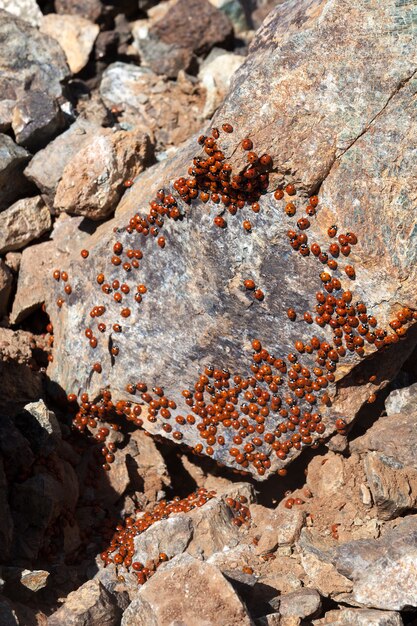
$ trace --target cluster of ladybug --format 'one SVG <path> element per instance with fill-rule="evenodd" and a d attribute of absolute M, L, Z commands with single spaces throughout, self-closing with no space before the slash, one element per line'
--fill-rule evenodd
<path fill-rule="evenodd" d="M 350 351 L 364 357 L 366 342 L 380 349 L 401 339 L 411 321 L 417 319 L 417 313 L 405 308 L 399 311 L 389 333 L 378 326 L 375 316 L 369 314 L 363 301 L 354 303 L 352 292 L 342 287 L 343 276 L 338 277 L 340 258 L 347 258 L 359 240 L 353 232 L 339 234 L 336 224 L 328 229 L 329 244 L 327 248 L 309 240 L 307 232 L 319 206 L 318 196 L 311 196 L 304 210 L 304 214 L 287 232 L 290 247 L 304 257 L 313 256 L 323 267 L 319 274 L 321 288 L 316 294 L 315 310 L 303 312 L 304 322 L 333 329 L 332 341 L 323 340 L 314 334 L 308 342 L 294 341 L 294 352 L 277 359 L 256 337 L 252 342 L 253 354 L 249 375 L 231 375 L 230 371 L 207 365 L 190 389 L 182 390 L 186 410 L 180 412 L 175 401 L 166 397 L 162 388 L 154 387 L 151 391 L 144 382 L 128 383 L 125 391 L 140 398 L 112 403 L 110 391 L 104 391 L 101 399 L 90 403 L 87 393 L 82 394 L 74 423 L 79 430 L 96 429 L 96 440 L 103 443 L 104 470 L 114 461 L 115 444 L 105 445 L 111 428 L 120 428 L 120 416 L 140 427 L 145 420 L 160 423 L 162 433 L 180 442 L 189 429 L 194 429 L 201 441 L 195 445 L 194 452 L 216 457 L 216 450 L 228 450 L 231 466 L 243 472 L 253 468 L 260 477 L 287 459 L 292 450 L 299 450 L 304 446 L 318 447 L 326 428 L 318 405 L 331 406 L 330 385 L 335 382 L 335 372 L 339 361 Z M 189 178 L 181 177 L 174 182 L 174 188 L 184 203 L 191 203 L 198 195 L 203 202 L 210 200 L 216 205 L 220 203 L 233 216 L 248 203 L 256 214 L 260 209 L 258 200 L 267 190 L 272 160 L 266 153 L 258 157 L 249 138 L 242 141 L 242 148 L 247 152 L 248 166 L 236 176 L 218 145 L 219 129 L 213 129 L 210 136 L 201 136 L 198 141 L 207 158 L 196 157 L 188 172 Z M 125 302 L 133 294 L 138 305 L 148 290 L 143 283 L 132 284 L 133 273 L 139 269 L 143 253 L 137 248 L 125 249 L 120 241 L 115 241 L 109 264 L 120 268 L 122 279 L 107 280 L 103 272 L 95 277 L 103 294 L 120 304 L 120 317 L 127 320 L 132 312 Z M 155 237 L 160 248 L 165 247 L 165 239 L 159 234 L 165 219 L 179 220 L 182 215 L 179 203 L 172 195 L 160 188 L 145 217 L 136 212 L 126 227 L 126 232 Z M 275 200 L 283 202 L 284 214 L 293 219 L 297 212 L 295 185 L 289 184 L 274 193 Z M 242 284 L 260 302 L 264 297 L 264 293 L 249 276 Z M 67 273 L 55 269 L 54 278 L 63 282 L 65 294 L 71 294 Z M 99 344 L 91 323 L 84 331 L 92 349 Z M 90 310 L 90 319 L 101 318 L 106 312 L 106 305 L 99 305 Z M 355 279 L 355 268 L 349 264 L 344 266 L 345 281 Z M 346 428 L 345 420 L 337 418 L 335 428 L 343 433 Z M 116 335 L 124 330 L 120 321 L 110 325 Z M 97 331 L 103 334 L 107 329 L 105 321 L 97 320 Z M 214 218 L 215 225 L 225 227 L 227 223 L 220 214 Z M 297 312 L 292 307 L 286 312 L 290 320 L 297 320 Z M 114 358 L 120 351 L 114 340 L 111 349 Z M 224 133 L 234 132 L 229 123 L 222 126 Z M 97 362 L 91 366 L 99 374 L 103 367 Z M 285 467 L 280 467 L 277 474 L 286 475 Z M 81 256 L 87 259 L 89 252 L 82 249 Z M 68 400 L 75 402 L 77 397 L 71 393 Z"/>
<path fill-rule="evenodd" d="M 138 584 L 144 584 L 149 577 L 153 575 L 160 564 L 168 560 L 167 553 L 160 553 L 157 559 L 151 559 L 145 563 L 133 560 L 135 553 L 134 539 L 146 530 L 156 522 L 162 520 L 179 513 L 188 513 L 194 509 L 199 508 L 215 497 L 216 493 L 212 491 L 208 491 L 204 488 L 200 488 L 183 499 L 176 497 L 171 501 L 162 500 L 156 504 L 150 512 L 136 511 L 134 517 L 130 516 L 125 519 L 124 524 L 119 524 L 109 546 L 100 556 L 106 566 L 112 563 L 118 567 L 123 566 L 128 571 L 133 570 L 136 576 Z M 238 527 L 248 523 L 250 518 L 249 509 L 246 505 L 247 499 L 244 495 L 236 498 L 227 497 L 225 501 L 231 512 L 231 523 Z"/>

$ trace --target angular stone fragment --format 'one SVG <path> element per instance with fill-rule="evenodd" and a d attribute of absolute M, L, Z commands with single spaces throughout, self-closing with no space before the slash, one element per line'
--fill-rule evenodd
<path fill-rule="evenodd" d="M 40 196 L 19 200 L 7 209 L 0 213 L 0 255 L 11 250 L 20 250 L 32 241 L 40 237 L 51 229 L 52 223 L 50 213 L 48 209 L 43 202 Z"/>
<path fill-rule="evenodd" d="M 198 131 L 201 126 L 201 113 L 204 106 L 205 92 L 198 83 L 180 73 L 176 82 L 169 81 L 146 68 L 134 66 L 126 63 L 117 62 L 112 64 L 104 71 L 100 87 L 100 93 L 103 100 L 109 108 L 116 106 L 122 111 L 119 119 L 124 128 L 141 128 L 145 131 L 155 136 L 158 152 L 172 146 L 176 147 Z"/>
<path fill-rule="evenodd" d="M 371 609 L 342 608 L 340 609 L 327 612 L 323 618 L 313 621 L 314 626 L 403 626 L 403 621 L 399 613 L 391 611 L 382 611 Z"/>
<path fill-rule="evenodd" d="M 0 0 L 0 9 L 3 9 L 9 13 L 28 22 L 35 27 L 39 27 L 42 20 L 42 13 L 36 0 Z"/>
<path fill-rule="evenodd" d="M 176 565 L 171 561 L 171 567 L 160 567 L 153 577 L 141 588 L 136 597 L 124 613 L 121 626 L 170 626 L 174 623 L 183 624 L 187 626 L 202 626 L 208 624 L 215 626 L 254 626 L 245 607 L 230 584 L 217 568 L 212 565 L 191 558 L 188 562 Z"/>
<path fill-rule="evenodd" d="M 145 565 L 148 560 L 158 559 L 160 553 L 165 553 L 169 559 L 185 551 L 193 535 L 193 528 L 192 521 L 188 515 L 178 515 L 155 523 L 147 530 L 136 537 L 134 541 L 135 551 L 132 561 L 137 561 Z"/>
<path fill-rule="evenodd" d="M 5 315 L 8 309 L 12 286 L 13 280 L 12 273 L 6 264 L 3 259 L 0 258 L 0 318 Z"/>
<path fill-rule="evenodd" d="M 0 133 L 0 211 L 6 208 L 18 198 L 25 195 L 25 192 L 30 190 L 30 185 L 23 175 L 23 168 L 30 158 L 29 153 L 23 148 L 16 145 L 10 137 Z"/>
<path fill-rule="evenodd" d="M 62 436 L 60 427 L 57 419 L 54 413 L 48 409 L 43 400 L 38 400 L 40 401 L 27 404 L 22 413 L 15 417 L 15 421 L 20 430 L 24 432 L 31 445 L 32 450 L 37 454 L 50 454 L 56 447 Z"/>
<path fill-rule="evenodd" d="M 99 26 L 84 18 L 77 15 L 63 15 L 50 13 L 44 16 L 42 21 L 40 31 L 56 39 L 64 51 L 68 62 L 71 72 L 75 74 L 79 72 L 87 63 L 95 41 L 99 32 Z"/>
<path fill-rule="evenodd" d="M 58 14 L 64 14 L 80 16 L 93 22 L 97 21 L 100 17 L 103 11 L 103 3 L 99 0 L 54 0 L 55 9 Z"/>
<path fill-rule="evenodd" d="M 56 189 L 61 179 L 66 165 L 99 131 L 99 125 L 80 118 L 65 132 L 58 137 L 45 148 L 36 154 L 25 171 L 25 175 L 36 184 L 41 191 L 44 199 L 51 208 L 52 206 Z"/>
<path fill-rule="evenodd" d="M 409 386 L 400 389 L 396 389 L 391 392 L 385 402 L 385 407 L 387 415 L 389 416 L 397 414 L 411 412 L 415 410 L 417 398 L 417 382 Z"/>
<path fill-rule="evenodd" d="M 191 66 L 194 55 L 205 55 L 216 45 L 223 46 L 231 43 L 233 30 L 232 24 L 225 14 L 214 7 L 206 0 L 178 0 L 169 4 L 170 8 L 161 19 L 155 19 L 151 24 L 150 28 L 144 32 L 144 36 L 136 39 L 140 54 L 145 64 L 158 74 L 165 74 L 170 77 L 175 77 L 181 69 L 186 70 Z M 185 14 L 192 15 L 193 13 L 198 14 L 198 19 L 183 20 Z"/>
<path fill-rule="evenodd" d="M 47 623 L 48 626 L 79 626 L 83 624 L 90 626 L 116 626 L 120 624 L 121 610 L 117 605 L 113 597 L 98 580 L 90 580 L 73 592 L 68 595 L 62 607 L 48 618 Z"/>
<path fill-rule="evenodd" d="M 0 122 L 6 127 L 11 124 L 13 107 L 25 94 L 29 89 L 46 93 L 53 98 L 59 98 L 62 94 L 62 87 L 61 83 L 70 73 L 63 51 L 57 41 L 40 32 L 26 21 L 12 16 L 8 12 L 0 10 L 0 65 L 2 69 L 0 76 Z"/>
<path fill-rule="evenodd" d="M 202 85 L 206 90 L 206 99 L 202 116 L 209 119 L 220 105 L 229 90 L 232 78 L 235 73 L 245 60 L 245 57 L 237 54 L 229 53 L 224 53 L 216 56 L 213 60 L 203 63 L 198 75 Z"/>
<path fill-rule="evenodd" d="M 131 131 L 127 132 L 121 131 L 114 132 L 108 129 L 103 129 L 67 163 L 62 173 L 62 178 L 58 185 L 54 201 L 54 207 L 57 212 L 67 212 L 71 214 L 82 215 L 94 220 L 102 219 L 109 216 L 114 210 L 125 188 L 123 182 L 129 179 L 134 179 L 152 160 L 152 149 L 149 136 L 141 132 Z"/>
<path fill-rule="evenodd" d="M 52 240 L 25 248 L 22 254 L 16 294 L 13 302 L 13 306 L 10 318 L 12 323 L 16 324 L 42 305 L 47 300 L 54 268 L 67 269 L 68 248 L 77 244 L 81 250 L 85 241 L 89 238 L 89 234 L 79 228 L 83 218 L 63 216 L 55 221 Z M 70 282 L 73 276 L 69 271 Z M 33 271 L 36 266 L 36 272 L 35 277 Z M 55 299 L 53 306 L 57 307 Z"/>
<path fill-rule="evenodd" d="M 336 549 L 332 559 L 338 571 L 353 579 L 353 600 L 366 607 L 394 611 L 417 606 L 417 571 L 415 565 L 417 558 L 417 516 L 408 516 L 395 528 L 387 532 L 378 540 L 364 540 L 349 542 Z"/>
<path fill-rule="evenodd" d="M 365 470 L 369 487 L 371 491 L 373 500 L 377 508 L 379 518 L 385 520 L 393 519 L 408 510 L 417 508 L 417 469 L 404 466 L 391 457 L 387 457 L 376 452 L 371 452 L 366 455 L 364 463 Z"/>
<path fill-rule="evenodd" d="M 416 406 L 413 411 L 389 415 L 380 417 L 367 431 L 364 435 L 352 441 L 349 446 L 350 450 L 353 452 L 365 453 L 369 451 L 375 451 L 386 457 L 389 457 L 402 466 L 417 469 L 417 459 L 416 455 L 417 437 L 416 429 L 417 417 Z"/>
<path fill-rule="evenodd" d="M 17 143 L 24 146 L 31 151 L 34 152 L 42 148 L 64 127 L 65 123 L 64 116 L 56 100 L 46 93 L 41 91 L 33 91 L 26 93 L 17 103 L 13 110 L 12 123 L 13 130 Z"/>
<path fill-rule="evenodd" d="M 44 570 L 37 570 L 31 571 L 26 569 L 21 572 L 20 580 L 21 584 L 32 592 L 36 592 L 44 588 L 47 584 L 50 573 Z"/>
<path fill-rule="evenodd" d="M 280 596 L 279 612 L 284 617 L 294 616 L 303 619 L 313 618 L 320 613 L 321 605 L 321 598 L 319 593 L 314 589 L 305 588 Z"/>

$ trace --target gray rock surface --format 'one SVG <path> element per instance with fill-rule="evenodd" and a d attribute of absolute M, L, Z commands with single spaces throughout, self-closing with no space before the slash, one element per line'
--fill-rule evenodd
<path fill-rule="evenodd" d="M 20 18 L 28 22 L 35 27 L 39 27 L 42 20 L 42 13 L 36 0 L 0 0 L 0 8 L 6 11 L 12 15 Z"/>
<path fill-rule="evenodd" d="M 339 572 L 353 580 L 353 589 L 352 596 L 354 601 L 365 607 L 391 611 L 399 611 L 417 606 L 417 574 L 415 566 L 417 555 L 417 516 L 408 516 L 393 529 L 385 533 L 380 539 L 354 541 L 343 544 L 335 550 L 332 559 Z"/>
<path fill-rule="evenodd" d="M 188 557 L 188 561 L 176 565 L 172 560 L 168 567 L 160 567 L 153 577 L 141 588 L 136 597 L 124 613 L 121 626 L 169 626 L 175 623 L 180 623 L 186 626 L 204 626 L 208 624 L 214 626 L 254 626 L 245 607 L 230 584 L 217 568 L 212 565 Z"/>
<path fill-rule="evenodd" d="M 12 127 L 17 143 L 34 152 L 44 147 L 58 132 L 64 128 L 65 124 L 64 116 L 56 100 L 45 92 L 33 90 L 21 96 L 13 110 L 12 119 Z"/>
<path fill-rule="evenodd" d="M 30 154 L 22 147 L 16 145 L 10 137 L 4 134 L 0 134 L 0 212 L 6 208 L 18 198 L 24 196 L 27 191 L 29 191 L 30 187 L 22 172 L 26 163 L 30 160 Z"/>
<path fill-rule="evenodd" d="M 326 242 L 328 226 L 337 222 L 341 232 L 356 231 L 360 242 L 349 258 L 356 267 L 356 283 L 340 276 L 343 288 L 352 288 L 354 301 L 363 299 L 385 329 L 400 304 L 416 308 L 417 245 L 412 230 L 416 191 L 414 175 L 408 157 L 415 144 L 417 129 L 414 115 L 417 61 L 416 47 L 411 44 L 412 20 L 401 26 L 407 9 L 390 0 L 381 8 L 367 2 L 312 0 L 301 4 L 285 3 L 277 7 L 252 43 L 250 55 L 235 75 L 229 95 L 212 122 L 214 127 L 231 120 L 237 131 L 222 138 L 221 145 L 232 166 L 240 170 L 246 157 L 237 144 L 249 134 L 258 153 L 270 152 L 275 162 L 271 190 L 283 179 L 295 182 L 299 198 L 320 188 L 321 205 L 308 233 L 311 241 Z M 119 275 L 109 261 L 109 252 L 115 240 L 114 227 L 124 227 L 137 209 L 153 199 L 155 191 L 186 171 L 196 152 L 195 144 L 183 147 L 173 158 L 148 172 L 124 196 L 115 218 L 92 238 L 89 259 L 82 265 L 72 262 L 77 296 L 60 310 L 51 308 L 57 346 L 51 376 L 69 391 L 86 390 L 93 396 L 107 384 L 117 396 L 132 400 L 125 392 L 125 371 L 134 381 L 145 380 L 149 386 L 162 385 L 167 396 L 175 401 L 181 416 L 186 409 L 180 392 L 191 387 L 207 362 L 230 371 L 231 376 L 249 367 L 251 355 L 250 341 L 255 335 L 278 357 L 293 351 L 295 340 L 307 341 L 312 334 L 303 322 L 290 323 L 285 310 L 294 305 L 300 312 L 314 305 L 320 267 L 314 260 L 289 253 L 286 234 L 290 223 L 270 192 L 261 199 L 261 211 L 253 220 L 253 233 L 243 233 L 241 220 L 229 218 L 227 228 L 219 230 L 212 225 L 215 206 L 195 204 L 181 221 L 163 225 L 166 247 L 160 251 L 149 238 L 144 240 L 140 279 L 149 286 L 140 308 L 132 306 L 130 317 L 117 337 L 121 357 L 113 362 L 108 350 L 109 337 L 105 335 L 93 355 L 83 335 L 90 311 L 102 296 L 99 286 L 93 290 L 98 272 L 104 270 L 108 281 Z M 337 394 L 331 411 L 323 410 L 326 434 L 331 433 L 334 414 L 340 412 L 350 421 L 371 393 L 394 376 L 416 342 L 412 332 L 409 341 L 402 342 L 371 362 L 377 376 L 376 384 L 357 385 L 358 368 L 349 376 L 360 357 L 348 356 L 337 371 Z M 215 447 L 213 459 L 237 468 L 228 452 L 233 431 L 219 427 L 227 445 Z M 242 281 L 249 276 L 266 291 L 263 303 L 256 303 L 242 288 Z M 181 429 L 182 443 L 194 446 L 200 441 L 197 429 L 187 424 Z M 107 300 L 105 322 L 109 328 L 120 320 L 120 307 Z M 364 40 L 370 43 L 351 72 L 345 71 Z M 148 431 L 167 436 L 160 421 L 143 420 Z M 397 163 L 401 186 L 391 184 L 393 175 L 387 161 Z M 123 231 L 117 235 L 127 250 L 133 240 Z M 282 462 L 271 455 L 271 467 L 265 476 L 281 467 Z M 321 339 L 332 339 L 331 330 L 315 329 Z M 102 374 L 91 373 L 92 363 L 101 361 Z M 265 428 L 276 428 L 277 416 L 266 419 Z M 302 358 L 311 368 L 314 359 Z"/>
<path fill-rule="evenodd" d="M 48 206 L 52 207 L 56 189 L 62 177 L 66 165 L 83 147 L 89 143 L 99 130 L 99 125 L 80 118 L 65 132 L 58 137 L 53 141 L 49 143 L 47 147 L 37 153 L 25 170 L 25 176 L 35 183 L 42 193 L 45 201 L 47 202 Z"/>
<path fill-rule="evenodd" d="M 303 588 L 304 589 L 280 596 L 279 610 L 280 614 L 284 617 L 294 616 L 303 619 L 313 618 L 320 613 L 321 607 L 321 598 L 319 593 L 315 589 Z"/>
<path fill-rule="evenodd" d="M 417 382 L 409 386 L 400 389 L 396 389 L 391 392 L 385 402 L 385 408 L 388 416 L 402 413 L 414 412 L 416 408 L 417 396 Z"/>
<path fill-rule="evenodd" d="M 13 250 L 19 250 L 40 237 L 51 229 L 52 223 L 50 213 L 40 196 L 36 196 L 19 200 L 7 209 L 0 213 L 0 254 Z"/>
<path fill-rule="evenodd" d="M 90 626 L 116 626 L 120 623 L 121 611 L 112 596 L 98 580 L 92 580 L 87 582 L 69 595 L 61 608 L 50 616 L 47 621 L 47 626 L 79 626 L 83 624 Z"/>
<path fill-rule="evenodd" d="M 134 541 L 135 551 L 132 560 L 144 564 L 150 559 L 158 559 L 160 553 L 165 553 L 170 558 L 184 552 L 189 544 L 193 534 L 193 527 L 191 518 L 187 515 L 178 515 L 155 523 L 146 531 L 137 536 Z"/>
<path fill-rule="evenodd" d="M 393 519 L 407 511 L 412 510 L 417 508 L 417 470 L 411 467 L 405 467 L 393 458 L 381 454 L 377 452 L 369 452 L 365 458 L 364 464 L 368 485 L 371 491 L 373 500 L 378 509 L 378 517 L 383 520 Z"/>
<path fill-rule="evenodd" d="M 54 98 L 62 96 L 62 87 L 61 83 L 70 73 L 63 50 L 55 40 L 41 33 L 27 22 L 21 19 L 11 17 L 10 13 L 0 10 L 0 64 L 2 68 L 0 79 L 0 124 L 7 128 L 12 119 L 12 110 L 18 100 L 24 96 L 28 89 L 44 92 Z"/>

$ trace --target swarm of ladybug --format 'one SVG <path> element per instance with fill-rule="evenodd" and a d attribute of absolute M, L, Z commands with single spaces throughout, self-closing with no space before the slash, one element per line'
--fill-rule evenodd
<path fill-rule="evenodd" d="M 134 538 L 144 532 L 154 523 L 180 513 L 188 513 L 195 509 L 201 507 L 217 495 L 215 491 L 208 491 L 204 488 L 200 488 L 183 499 L 176 497 L 171 501 L 162 500 L 156 504 L 150 512 L 136 511 L 134 516 L 129 516 L 125 519 L 124 524 L 119 524 L 109 546 L 101 555 L 105 567 L 110 564 L 114 564 L 118 569 L 121 565 L 126 570 L 135 572 L 138 584 L 144 584 L 148 578 L 154 574 L 158 566 L 169 559 L 166 553 L 160 553 L 157 559 L 151 559 L 145 563 L 133 560 L 135 555 Z M 226 497 L 225 502 L 229 510 L 231 523 L 238 527 L 248 525 L 250 518 L 249 509 L 246 505 L 248 499 L 244 496 L 237 496 L 236 498 Z"/>
<path fill-rule="evenodd" d="M 168 398 L 161 387 L 150 388 L 142 381 L 127 383 L 126 390 L 132 397 L 132 402 L 121 400 L 114 403 L 110 391 L 104 390 L 100 399 L 93 401 L 83 392 L 78 405 L 76 394 L 69 394 L 68 399 L 75 408 L 74 426 L 80 431 L 93 430 L 95 439 L 102 444 L 103 468 L 108 471 L 115 458 L 116 444 L 106 442 L 111 429 L 119 430 L 124 419 L 141 428 L 145 420 L 159 423 L 168 437 L 181 442 L 185 429 L 194 428 L 200 440 L 194 448 L 195 453 L 216 457 L 216 451 L 227 447 L 231 465 L 243 472 L 253 468 L 260 477 L 269 471 L 273 455 L 284 462 L 293 450 L 320 445 L 325 429 L 319 406 L 332 406 L 329 385 L 335 382 L 335 374 L 339 361 L 350 352 L 365 357 L 367 344 L 380 350 L 404 337 L 411 322 L 417 320 L 417 312 L 405 307 L 399 310 L 388 332 L 379 326 L 376 318 L 362 301 L 354 301 L 353 292 L 341 284 L 355 281 L 355 267 L 347 262 L 352 248 L 359 242 L 354 232 L 338 233 L 338 225 L 328 228 L 328 245 L 310 241 L 307 234 L 311 220 L 319 209 L 319 197 L 310 197 L 302 216 L 297 219 L 296 188 L 290 183 L 274 192 L 274 199 L 281 203 L 288 218 L 295 218 L 287 232 L 288 243 L 294 251 L 318 263 L 320 285 L 312 310 L 299 313 L 294 308 L 288 308 L 287 317 L 295 322 L 300 315 L 306 324 L 332 328 L 332 341 L 323 340 L 315 334 L 305 343 L 299 340 L 294 342 L 294 352 L 278 359 L 255 337 L 252 341 L 253 355 L 248 374 L 233 375 L 208 363 L 191 388 L 182 390 L 183 406 Z M 198 198 L 219 208 L 212 227 L 227 228 L 227 220 L 248 205 L 255 214 L 260 211 L 259 198 L 267 193 L 273 162 L 270 155 L 254 153 L 251 139 L 245 138 L 240 146 L 247 154 L 247 166 L 236 175 L 218 144 L 220 129 L 213 128 L 210 136 L 199 136 L 202 155 L 195 157 L 186 177 L 180 177 L 172 184 L 178 199 L 164 189 L 158 191 L 146 215 L 135 214 L 126 226 L 126 232 L 155 238 L 160 249 L 165 248 L 166 240 L 160 233 L 166 219 L 177 221 L 182 217 L 182 204 L 190 204 Z M 98 273 L 96 280 L 103 297 L 120 304 L 120 321 L 110 325 L 113 333 L 120 333 L 131 314 L 131 307 L 140 305 L 147 292 L 147 286 L 134 279 L 144 253 L 138 248 L 125 249 L 120 241 L 115 241 L 109 261 L 111 266 L 120 268 L 120 279 L 107 280 L 104 272 Z M 106 304 L 93 307 L 85 333 L 86 339 L 93 350 L 97 347 L 100 336 L 106 333 Z M 266 294 L 250 275 L 243 280 L 242 289 L 260 303 Z M 64 294 L 70 295 L 72 291 L 67 272 L 55 270 L 52 277 L 64 285 Z M 340 418 L 333 420 L 338 433 L 346 433 L 346 422 Z M 248 234 L 253 230 L 252 223 L 246 218 L 241 225 Z M 307 367 L 302 355 L 311 355 L 316 365 Z M 102 371 L 101 363 L 92 361 L 92 370 L 98 374 Z M 223 133 L 233 133 L 232 125 L 225 123 L 222 128 Z M 114 341 L 111 350 L 114 359 L 120 352 Z M 129 562 L 131 547 L 120 555 Z M 134 531 L 136 521 L 129 524 L 129 537 Z M 65 297 L 59 297 L 56 306 L 63 307 Z M 81 250 L 81 258 L 88 258 L 89 250 Z M 283 476 L 288 472 L 282 466 L 277 473 Z M 111 558 L 106 552 L 105 563 Z"/>

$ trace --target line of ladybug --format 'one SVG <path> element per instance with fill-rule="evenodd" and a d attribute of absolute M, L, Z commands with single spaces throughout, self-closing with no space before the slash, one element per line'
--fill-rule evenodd
<path fill-rule="evenodd" d="M 318 447 L 326 430 L 318 405 L 331 406 L 330 390 L 339 361 L 350 351 L 362 358 L 366 353 L 366 343 L 380 350 L 404 337 L 410 322 L 417 320 L 417 313 L 406 307 L 402 308 L 390 324 L 392 333 L 379 328 L 376 317 L 368 314 L 366 303 L 353 301 L 353 293 L 342 286 L 342 280 L 354 281 L 355 267 L 346 263 L 341 274 L 338 259 L 350 257 L 351 247 L 359 243 L 355 233 L 339 234 L 336 224 L 328 229 L 329 244 L 327 248 L 309 240 L 306 232 L 319 207 L 319 197 L 311 196 L 304 213 L 287 232 L 289 245 L 302 256 L 314 258 L 323 266 L 319 275 L 322 288 L 316 293 L 315 311 L 302 313 L 305 323 L 332 328 L 333 336 L 331 343 L 314 335 L 305 343 L 295 340 L 293 352 L 280 359 L 269 352 L 256 337 L 252 341 L 253 354 L 249 374 L 231 376 L 230 371 L 207 365 L 192 388 L 183 390 L 185 410 L 180 413 L 176 402 L 165 395 L 162 387 L 150 389 L 144 381 L 129 382 L 125 390 L 133 396 L 140 393 L 140 402 L 120 400 L 113 403 L 111 392 L 104 389 L 98 401 L 90 401 L 87 393 L 81 394 L 79 406 L 75 393 L 67 396 L 75 411 L 74 426 L 81 432 L 90 429 L 95 431 L 94 439 L 102 444 L 103 468 L 108 471 L 115 458 L 116 444 L 108 441 L 111 429 L 119 431 L 125 419 L 139 428 L 145 421 L 161 423 L 162 433 L 180 442 L 186 431 L 193 428 L 201 441 L 194 446 L 194 453 L 216 457 L 216 450 L 228 449 L 231 466 L 245 474 L 251 466 L 260 477 L 270 470 L 272 455 L 282 466 L 293 451 L 306 447 Z M 188 172 L 189 178 L 181 177 L 172 184 L 182 202 L 188 204 L 198 197 L 205 203 L 209 201 L 222 208 L 212 222 L 221 229 L 228 227 L 224 214 L 234 216 L 248 205 L 255 214 L 260 211 L 259 199 L 267 192 L 273 159 L 268 154 L 256 155 L 251 139 L 245 139 L 241 146 L 247 153 L 248 166 L 236 176 L 217 143 L 221 131 L 213 129 L 210 136 L 201 136 L 197 141 L 206 155 L 195 157 Z M 120 241 L 115 241 L 109 264 L 121 272 L 120 279 L 107 280 L 104 271 L 95 277 L 103 295 L 120 305 L 120 317 L 126 322 L 132 313 L 125 300 L 133 297 L 138 307 L 148 288 L 132 278 L 140 268 L 143 252 L 138 248 L 125 249 Z M 162 250 L 167 242 L 160 232 L 165 219 L 181 220 L 181 206 L 172 194 L 159 189 L 147 215 L 134 214 L 125 228 L 127 233 L 155 237 Z M 91 324 L 84 331 L 92 350 L 98 346 L 98 336 L 93 329 L 95 318 L 102 318 L 95 327 L 103 335 L 109 327 L 116 336 L 124 330 L 120 319 L 109 326 L 105 320 L 110 311 L 103 303 L 90 311 Z M 292 183 L 274 192 L 275 200 L 283 202 L 285 214 L 290 218 L 297 216 L 296 189 Z M 261 302 L 265 292 L 248 276 L 241 286 Z M 64 283 L 64 292 L 69 297 L 72 291 L 67 273 L 55 269 L 53 278 Z M 333 420 L 338 433 L 346 433 L 346 422 L 340 418 Z M 286 312 L 290 320 L 295 321 L 298 313 L 292 307 Z M 119 355 L 119 348 L 113 340 L 111 351 L 113 359 Z M 245 218 L 242 225 L 246 232 L 252 230 L 252 223 Z M 102 365 L 96 361 L 91 368 L 98 374 L 102 372 Z M 223 124 L 224 133 L 234 132 L 231 124 Z M 281 466 L 277 473 L 283 477 L 288 471 Z M 81 256 L 86 259 L 90 252 L 82 249 Z M 59 298 L 56 304 L 61 308 L 65 299 Z"/>

